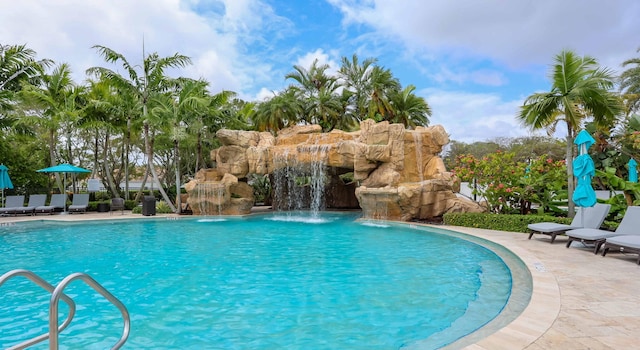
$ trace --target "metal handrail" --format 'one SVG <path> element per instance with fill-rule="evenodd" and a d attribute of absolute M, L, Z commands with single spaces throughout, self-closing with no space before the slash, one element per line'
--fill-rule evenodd
<path fill-rule="evenodd" d="M 83 273 L 73 273 L 62 280 L 53 291 L 51 296 L 49 310 L 50 319 L 49 320 L 49 327 L 50 349 L 54 350 L 58 349 L 58 339 L 59 331 L 56 326 L 58 321 L 58 309 L 59 299 L 65 296 L 63 290 L 72 282 L 77 279 L 81 280 L 98 292 L 119 309 L 122 314 L 124 322 L 124 327 L 122 336 L 111 349 L 119 349 L 126 341 L 130 332 L 130 318 L 129 313 L 124 304 L 121 302 L 90 276 Z"/>
<path fill-rule="evenodd" d="M 49 293 L 53 293 L 56 288 L 34 273 L 30 271 L 22 269 L 17 269 L 8 272 L 0 276 L 0 287 L 5 282 L 13 277 L 20 276 L 27 278 L 49 292 Z M 71 322 L 75 314 L 76 307 L 74 301 L 65 294 L 61 294 L 60 297 L 69 307 L 69 313 L 66 320 L 61 325 L 57 327 L 57 312 L 56 315 L 56 323 L 49 323 L 51 330 L 51 328 L 55 329 L 56 334 L 64 330 Z M 50 332 L 41 335 L 8 348 L 11 350 L 25 349 L 25 348 L 43 341 L 50 337 Z"/>

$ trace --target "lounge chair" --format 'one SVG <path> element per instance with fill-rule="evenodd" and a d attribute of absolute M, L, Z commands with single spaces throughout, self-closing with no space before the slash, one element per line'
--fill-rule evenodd
<path fill-rule="evenodd" d="M 111 201 L 110 210 L 113 211 L 120 210 L 122 215 L 123 214 L 124 214 L 125 203 L 123 198 L 115 197 L 117 198 L 112 198 Z"/>
<path fill-rule="evenodd" d="M 27 206 L 17 208 L 16 207 L 12 214 L 23 214 L 34 215 L 36 207 L 44 205 L 46 201 L 47 195 L 45 194 L 35 194 L 29 196 L 29 201 Z"/>
<path fill-rule="evenodd" d="M 7 196 L 6 199 L 5 206 L 6 207 L 0 208 L 0 214 L 6 215 L 11 214 L 16 210 L 20 208 L 24 207 L 24 200 L 25 196 L 23 195 L 13 195 L 11 196 Z"/>
<path fill-rule="evenodd" d="M 75 213 L 82 212 L 82 213 L 86 212 L 89 202 L 89 194 L 74 194 L 73 197 L 72 203 L 68 208 L 69 213 Z"/>
<path fill-rule="evenodd" d="M 60 211 L 64 211 L 66 206 L 67 194 L 52 194 L 49 205 L 45 205 L 39 206 L 35 208 L 34 213 L 45 213 L 52 214 L 59 209 Z"/>
<path fill-rule="evenodd" d="M 606 256 L 606 255 L 610 249 L 614 249 L 618 251 L 623 253 L 627 253 L 638 254 L 637 264 L 640 265 L 640 235 L 626 235 L 610 237 L 605 240 L 603 247 L 603 251 L 602 256 Z"/>
<path fill-rule="evenodd" d="M 568 249 L 574 241 L 578 241 L 584 244 L 594 244 L 594 254 L 597 254 L 607 238 L 625 235 L 637 235 L 640 227 L 640 206 L 629 206 L 626 211 L 623 218 L 615 232 L 605 230 L 586 228 L 571 230 L 567 231 L 566 234 L 569 238 L 566 246 Z"/>
<path fill-rule="evenodd" d="M 557 236 L 565 234 L 566 231 L 575 229 L 588 228 L 597 229 L 601 226 L 609 212 L 611 206 L 608 204 L 597 203 L 594 207 L 589 207 L 585 208 L 579 207 L 570 225 L 550 222 L 544 222 L 531 224 L 527 225 L 531 232 L 528 238 L 531 239 L 533 235 L 537 233 L 551 236 L 551 243 L 553 243 Z M 585 213 L 584 220 L 582 215 L 583 211 Z"/>

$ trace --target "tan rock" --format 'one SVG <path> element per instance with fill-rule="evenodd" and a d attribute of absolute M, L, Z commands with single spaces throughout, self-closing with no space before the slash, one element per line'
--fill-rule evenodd
<path fill-rule="evenodd" d="M 323 170 L 328 173 L 326 183 L 336 188 L 325 191 L 331 205 L 350 208 L 356 198 L 366 218 L 385 218 L 398 220 L 423 219 L 439 216 L 451 211 L 483 211 L 482 207 L 473 202 L 458 198 L 454 192 L 459 186 L 459 180 L 447 171 L 439 154 L 450 139 L 442 126 L 418 127 L 414 130 L 406 130 L 402 124 L 365 120 L 360 123 L 360 130 L 356 132 L 333 131 L 322 134 L 320 125 L 300 125 L 281 130 L 275 138 L 271 133 L 221 130 L 216 134 L 224 145 L 210 154 L 217 164 L 216 172 L 198 172 L 195 179 L 185 185 L 189 194 L 188 201 L 202 208 L 194 211 L 203 212 L 213 211 L 227 215 L 237 215 L 250 209 L 253 204 L 253 192 L 251 186 L 240 180 L 246 178 L 248 174 L 279 174 L 271 178 L 286 178 L 290 186 L 284 198 L 278 199 L 278 208 L 292 207 L 286 203 L 300 190 L 306 191 L 300 195 L 309 202 L 312 192 L 309 183 L 303 184 L 312 172 Z M 345 185 L 338 176 L 353 171 L 353 182 Z M 203 191 L 221 197 L 216 200 L 198 199 Z M 295 184 L 293 178 L 301 180 L 302 184 Z"/>
<path fill-rule="evenodd" d="M 260 135 L 258 132 L 252 131 L 232 130 L 226 129 L 221 129 L 216 132 L 216 136 L 224 146 L 229 146 L 233 145 L 237 146 L 241 146 L 245 148 L 251 146 L 257 146 L 260 139 Z"/>
<path fill-rule="evenodd" d="M 227 173 L 232 174 L 239 178 L 244 178 L 248 175 L 249 166 L 246 154 L 246 148 L 241 146 L 233 145 L 228 146 L 223 146 L 218 149 L 216 161 L 218 172 L 225 174 Z"/>

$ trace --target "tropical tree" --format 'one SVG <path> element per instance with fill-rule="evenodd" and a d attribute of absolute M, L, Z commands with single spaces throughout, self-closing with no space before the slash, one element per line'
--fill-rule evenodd
<path fill-rule="evenodd" d="M 154 106 L 151 111 L 152 119 L 158 123 L 158 128 L 166 131 L 164 134 L 169 137 L 173 145 L 173 149 L 176 195 L 176 204 L 177 208 L 181 208 L 181 199 L 180 194 L 181 180 L 180 169 L 180 142 L 188 137 L 187 130 L 187 123 L 194 120 L 205 114 L 210 102 L 206 92 L 206 82 L 183 78 L 179 80 L 179 91 L 176 98 L 168 94 L 159 94 L 154 97 Z"/>
<path fill-rule="evenodd" d="M 624 61 L 622 65 L 623 67 L 632 66 L 620 74 L 620 88 L 627 103 L 628 113 L 630 114 L 640 109 L 640 57 L 634 58 Z M 640 47 L 637 51 L 640 52 Z"/>
<path fill-rule="evenodd" d="M 431 116 L 432 112 L 430 107 L 424 98 L 417 96 L 412 92 L 416 89 L 414 85 L 410 85 L 404 89 L 399 91 L 395 91 L 390 94 L 390 102 L 393 109 L 392 116 L 389 121 L 393 123 L 401 123 L 408 127 L 413 128 L 420 126 L 426 126 L 430 123 L 428 117 Z"/>
<path fill-rule="evenodd" d="M 114 173 L 112 165 L 114 159 L 111 144 L 113 135 L 123 135 L 126 121 L 126 116 L 123 112 L 123 101 L 114 88 L 105 80 L 98 81 L 89 81 L 86 96 L 86 106 L 84 109 L 83 117 L 79 123 L 80 127 L 91 131 L 93 135 L 94 170 L 98 171 L 103 179 L 106 179 L 106 186 L 114 197 L 119 197 L 119 187 L 114 179 Z M 120 169 L 124 169 L 124 156 L 120 156 Z M 117 183 L 119 184 L 121 179 L 119 175 Z M 102 142 L 102 150 L 99 149 Z M 121 175 L 121 171 L 116 172 Z"/>
<path fill-rule="evenodd" d="M 401 89 L 398 79 L 394 77 L 392 73 L 389 69 L 385 69 L 379 66 L 374 66 L 371 71 L 369 83 L 370 87 L 368 105 L 368 116 L 376 121 L 391 120 L 393 113 L 393 107 L 390 101 L 390 97 L 395 93 Z"/>
<path fill-rule="evenodd" d="M 0 44 L 0 128 L 6 125 L 10 121 L 6 119 L 6 112 L 13 109 L 15 98 L 15 94 L 22 89 L 22 84 L 26 82 L 37 86 L 40 82 L 45 68 L 51 66 L 53 62 L 47 59 L 41 60 L 36 60 L 36 52 L 28 48 L 24 45 L 4 45 Z"/>
<path fill-rule="evenodd" d="M 574 206 L 572 198 L 575 187 L 572 163 L 574 152 L 573 142 L 576 134 L 582 126 L 584 120 L 588 117 L 592 117 L 596 125 L 611 125 L 615 117 L 623 111 L 622 105 L 618 97 L 609 91 L 614 85 L 614 79 L 612 73 L 607 69 L 599 67 L 596 59 L 589 56 L 580 57 L 571 51 L 566 50 L 556 55 L 554 64 L 550 73 L 551 88 L 549 92 L 536 93 L 529 96 L 525 101 L 518 115 L 518 119 L 526 125 L 534 129 L 548 128 L 553 129 L 557 123 L 563 121 L 567 126 L 566 151 L 569 208 L 569 215 L 574 216 Z"/>
<path fill-rule="evenodd" d="M 165 70 L 169 68 L 180 68 L 192 63 L 190 58 L 176 53 L 172 56 L 166 57 L 160 57 L 156 52 L 144 57 L 142 66 L 131 65 L 123 55 L 105 46 L 95 45 L 94 47 L 107 63 L 121 63 L 128 76 L 125 77 L 115 71 L 102 67 L 93 67 L 88 69 L 87 73 L 105 77 L 116 89 L 134 94 L 142 105 L 143 126 L 147 167 L 163 198 L 174 212 L 178 211 L 163 189 L 156 172 L 153 160 L 153 152 L 151 139 L 155 130 L 150 130 L 148 110 L 150 99 L 159 94 L 170 90 L 176 86 L 176 81 L 165 75 Z"/>
<path fill-rule="evenodd" d="M 367 58 L 361 64 L 358 57 L 355 53 L 350 60 L 346 57 L 342 57 L 340 69 L 338 71 L 338 76 L 346 91 L 345 96 L 348 100 L 348 109 L 345 113 L 353 115 L 353 118 L 359 121 L 366 119 L 367 115 L 367 103 L 371 88 L 370 83 L 370 78 L 371 72 L 377 61 L 375 58 Z"/>
<path fill-rule="evenodd" d="M 298 98 L 296 94 L 296 90 L 290 88 L 258 104 L 256 108 L 256 112 L 253 118 L 253 122 L 257 130 L 262 131 L 268 131 L 275 132 L 283 128 L 294 125 L 300 118 L 304 110 L 303 106 Z"/>

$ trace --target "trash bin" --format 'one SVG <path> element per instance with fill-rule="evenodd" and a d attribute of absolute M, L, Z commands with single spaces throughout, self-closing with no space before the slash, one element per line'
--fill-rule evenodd
<path fill-rule="evenodd" d="M 142 204 L 142 215 L 147 216 L 152 216 L 156 215 L 156 200 L 154 196 L 144 196 Z"/>

